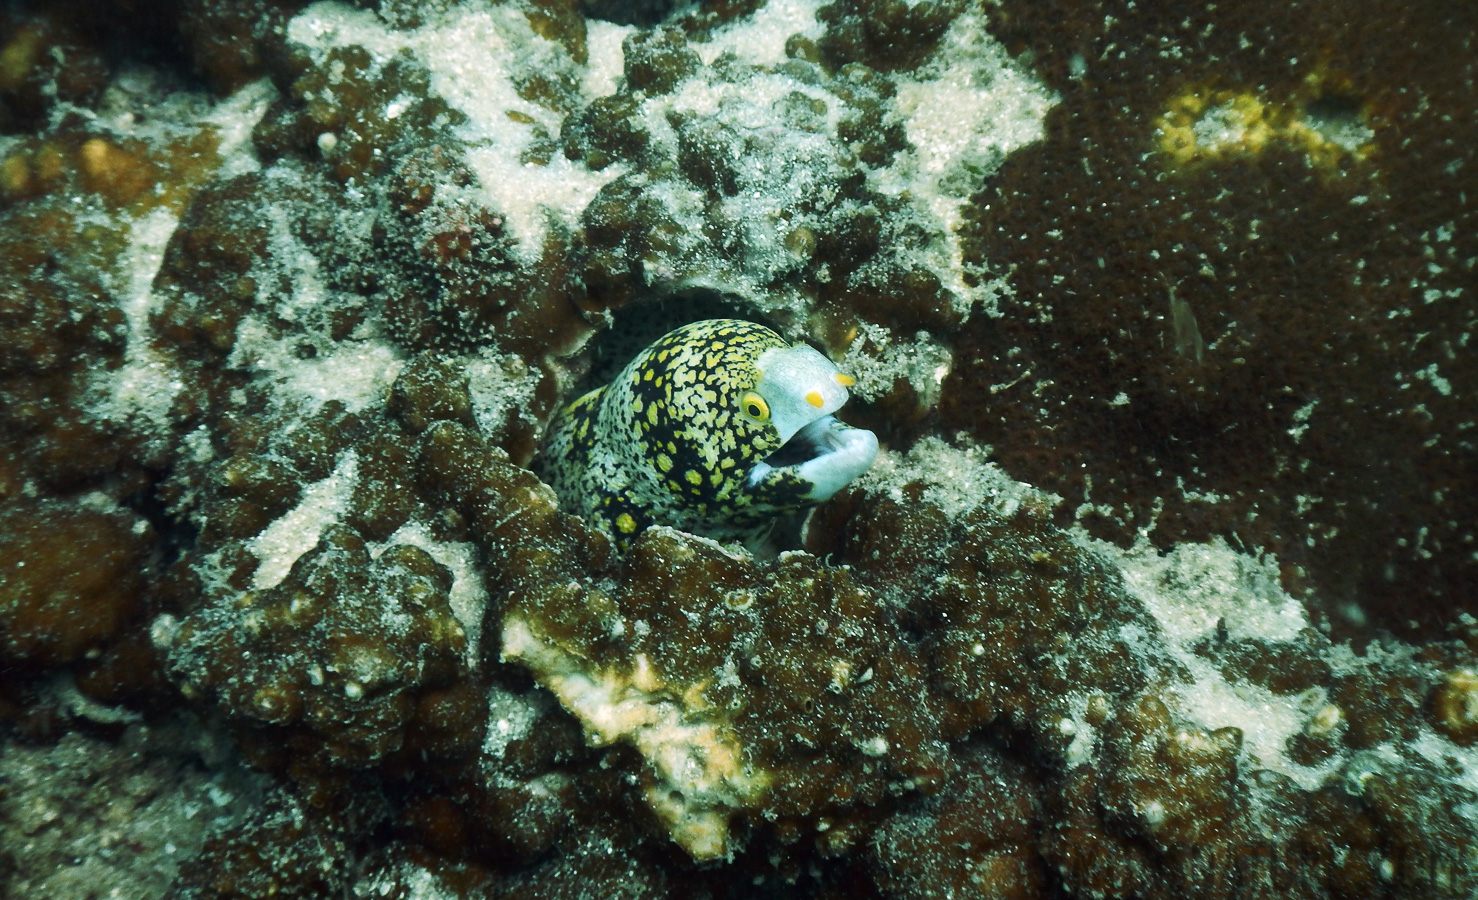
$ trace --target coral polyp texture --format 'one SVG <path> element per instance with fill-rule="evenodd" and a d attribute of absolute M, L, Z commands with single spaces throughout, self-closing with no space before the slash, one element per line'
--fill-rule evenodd
<path fill-rule="evenodd" d="M 695 5 L 554 0 L 191 0 L 159 5 L 12 0 L 0 21 L 0 895 L 153 898 L 1043 898 L 1468 898 L 1478 895 L 1478 378 L 1472 344 L 1478 239 L 1478 15 L 1469 4 L 1242 4 L 765 0 Z M 820 421 L 834 451 L 875 434 L 844 470 L 779 445 Z M 668 504 L 666 474 L 697 504 Z"/>

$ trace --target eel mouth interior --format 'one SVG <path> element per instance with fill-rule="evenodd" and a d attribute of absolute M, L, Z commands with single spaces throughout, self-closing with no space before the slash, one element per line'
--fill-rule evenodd
<path fill-rule="evenodd" d="M 835 452 L 842 448 L 843 442 L 835 432 L 849 428 L 831 415 L 824 415 L 809 423 L 798 431 L 783 445 L 763 461 L 773 469 L 804 464 Z"/>

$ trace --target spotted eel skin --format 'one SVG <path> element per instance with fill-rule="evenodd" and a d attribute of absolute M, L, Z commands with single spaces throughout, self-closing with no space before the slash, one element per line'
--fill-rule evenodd
<path fill-rule="evenodd" d="M 875 434 L 840 423 L 832 414 L 846 402 L 851 379 L 820 353 L 804 343 L 789 344 L 771 329 L 745 320 L 717 319 L 691 323 L 670 332 L 637 355 L 611 384 L 580 397 L 557 414 L 546 433 L 540 471 L 567 509 L 601 526 L 623 547 L 648 525 L 661 524 L 721 540 L 753 543 L 762 539 L 778 516 L 825 501 L 871 466 L 879 446 Z"/>

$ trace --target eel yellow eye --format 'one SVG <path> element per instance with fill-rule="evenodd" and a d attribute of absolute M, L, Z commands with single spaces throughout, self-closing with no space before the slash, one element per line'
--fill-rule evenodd
<path fill-rule="evenodd" d="M 744 394 L 741 400 L 741 407 L 745 414 L 760 422 L 767 422 L 770 416 L 770 409 L 764 398 L 754 391 L 749 391 Z"/>

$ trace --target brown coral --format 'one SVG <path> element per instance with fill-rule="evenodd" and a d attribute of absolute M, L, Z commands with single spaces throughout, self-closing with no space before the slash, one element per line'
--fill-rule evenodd
<path fill-rule="evenodd" d="M 117 639 L 131 618 L 144 610 L 143 595 L 148 582 L 146 568 L 155 542 L 147 522 L 122 510 L 99 509 L 76 503 L 12 503 L 0 510 L 0 556 L 5 570 L 0 580 L 0 652 L 8 665 L 24 664 L 42 667 L 71 663 Z"/>
<path fill-rule="evenodd" d="M 1008 159 L 999 179 L 976 194 L 965 230 L 967 254 L 1007 276 L 1016 293 L 999 318 L 971 322 L 944 393 L 945 421 L 995 445 L 1008 472 L 1068 497 L 1062 517 L 1078 512 L 1097 534 L 1125 541 L 1146 527 L 1160 546 L 1227 533 L 1280 556 L 1293 589 L 1307 590 L 1340 635 L 1367 635 L 1369 626 L 1435 636 L 1475 597 L 1473 458 L 1467 432 L 1475 374 L 1470 356 L 1455 350 L 1469 319 L 1461 302 L 1478 249 L 1456 224 L 1470 217 L 1476 170 L 1449 150 L 1473 142 L 1474 68 L 1461 44 L 1475 28 L 1471 10 L 1429 8 L 1420 14 L 1374 0 L 1355 9 L 1302 5 L 1284 17 L 1227 5 L 1192 13 L 1153 5 L 1007 4 L 994 15 L 994 30 L 1009 46 L 1028 51 L 1065 101 L 1050 114 L 1046 141 Z"/>
<path fill-rule="evenodd" d="M 186 863 L 175 897 L 360 894 L 915 897 L 974 892 L 1014 897 L 1471 896 L 1474 834 L 1464 777 L 1476 639 L 1344 647 L 1284 604 L 1277 628 L 1237 619 L 1276 589 L 1163 566 L 1167 557 L 1234 557 L 1225 545 L 1187 543 L 1224 532 L 1282 555 L 1286 583 L 1338 604 L 1348 574 L 1377 624 L 1399 626 L 1371 596 L 1425 597 L 1464 584 L 1463 364 L 1453 314 L 1472 241 L 1459 224 L 1463 159 L 1442 170 L 1433 147 L 1467 133 L 1456 116 L 1472 66 L 1410 62 L 1374 2 L 1348 27 L 1299 6 L 1312 27 L 1298 35 L 1244 10 L 1005 3 L 989 25 L 1063 96 L 1042 145 L 921 188 L 915 89 L 984 21 L 953 3 L 834 2 L 762 63 L 726 49 L 757 3 L 714 4 L 627 38 L 622 83 L 609 66 L 619 34 L 584 22 L 572 0 L 507 5 L 315 5 L 314 22 L 384 30 L 380 50 L 284 27 L 296 2 L 184 2 L 192 15 L 158 42 L 158 16 L 125 29 L 225 93 L 266 73 L 273 81 L 211 108 L 214 124 L 150 130 L 144 95 L 99 79 L 110 58 L 45 15 L 9 36 L 20 79 L 0 80 L 0 126 L 36 131 L 3 142 L 0 328 L 0 550 L 48 569 L 2 576 L 0 637 L 12 665 L 0 712 L 30 738 L 189 710 L 267 774 L 266 810 Z M 893 442 L 877 473 L 810 521 L 801 550 L 764 560 L 669 529 L 654 528 L 624 556 L 568 515 L 526 468 L 542 420 L 586 370 L 615 364 L 623 337 L 707 310 L 756 314 L 856 365 L 871 402 L 856 411 Z M 450 20 L 488 15 L 503 36 L 528 34 L 491 123 L 463 121 L 419 47 Z M 592 202 L 550 212 L 533 242 L 477 160 L 509 138 L 505 172 L 564 173 Z M 1376 394 L 1394 371 L 1407 387 L 1374 405 L 1384 424 L 1344 415 L 1329 384 Z M 929 186 L 976 192 L 959 231 L 920 212 Z M 1012 470 L 1068 496 L 1060 505 L 987 467 L 973 433 Z M 1127 540 L 1144 530 L 1168 552 L 1112 550 L 1064 524 Z M 139 409 L 119 385 L 146 369 L 169 389 Z M 1416 30 L 1439 47 L 1461 20 L 1429 9 Z M 250 133 L 252 149 L 208 185 L 228 144 Z M 60 80 L 51 48 L 79 61 L 77 85 Z M 1393 87 L 1356 64 L 1368 50 Z M 131 6 L 102 3 L 93 26 Z M 1371 631 L 1331 605 L 1351 634 Z M 1409 104 L 1426 88 L 1432 116 Z"/>
<path fill-rule="evenodd" d="M 340 526 L 327 532 L 316 548 L 299 559 L 282 583 L 238 596 L 227 609 L 208 607 L 186 618 L 165 639 L 171 672 L 190 697 L 210 697 L 219 708 L 238 718 L 288 729 L 284 737 L 308 752 L 337 765 L 358 766 L 374 762 L 399 747 L 421 691 L 443 686 L 458 675 L 467 637 L 446 603 L 451 575 L 422 550 L 405 544 L 389 547 L 372 560 L 363 540 Z"/>

